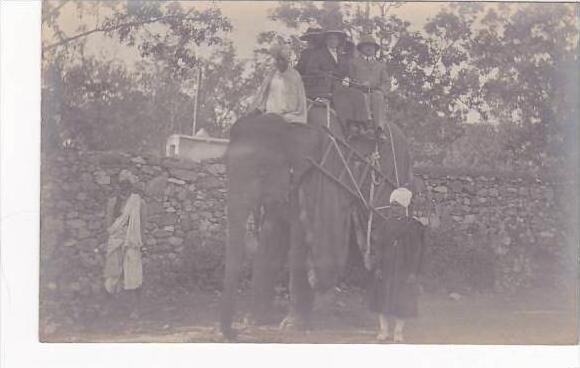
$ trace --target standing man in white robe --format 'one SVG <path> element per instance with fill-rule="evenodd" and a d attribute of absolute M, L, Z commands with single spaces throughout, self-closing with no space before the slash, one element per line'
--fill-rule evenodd
<path fill-rule="evenodd" d="M 132 184 L 133 179 L 130 173 L 123 177 L 124 171 L 119 176 L 121 184 L 117 195 L 109 199 L 107 206 L 107 226 L 108 238 L 104 271 L 105 290 L 114 298 L 111 299 L 116 308 L 120 307 L 120 313 L 129 315 L 131 319 L 138 318 L 143 278 L 141 247 L 143 243 L 145 226 L 147 221 L 146 204 L 142 196 L 142 191 Z"/>

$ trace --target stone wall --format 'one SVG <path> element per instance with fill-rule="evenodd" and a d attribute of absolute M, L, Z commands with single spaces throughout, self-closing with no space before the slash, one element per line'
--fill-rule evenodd
<path fill-rule="evenodd" d="M 435 201 L 441 223 L 438 228 L 430 230 L 430 247 L 426 265 L 430 279 L 449 288 L 463 288 L 480 290 L 513 291 L 526 286 L 553 284 L 575 272 L 575 262 L 565 262 L 576 258 L 578 239 L 577 191 L 573 182 L 564 177 L 548 177 L 543 179 L 522 173 L 496 172 L 472 172 L 439 168 L 420 168 L 415 171 L 424 179 Z"/>
<path fill-rule="evenodd" d="M 213 290 L 219 289 L 223 270 L 223 255 L 226 232 L 225 207 L 225 166 L 217 161 L 198 164 L 174 159 L 136 156 L 119 153 L 91 153 L 67 152 L 43 160 L 41 202 L 41 310 L 58 312 L 73 318 L 84 318 L 88 305 L 99 308 L 99 298 L 104 297 L 102 273 L 106 240 L 105 217 L 107 199 L 117 194 L 120 178 L 125 178 L 144 191 L 148 215 L 143 251 L 144 277 L 144 292 L 153 297 L 181 290 L 185 292 L 198 288 Z M 425 263 L 426 285 L 435 288 L 505 291 L 527 286 L 537 281 L 547 282 L 564 267 L 562 260 L 569 259 L 577 243 L 577 233 L 567 230 L 561 216 L 572 216 L 577 227 L 577 214 L 571 198 L 563 180 L 542 181 L 531 176 L 501 173 L 471 173 L 430 168 L 416 170 L 427 184 L 437 205 L 441 225 L 429 231 L 429 250 Z"/>
<path fill-rule="evenodd" d="M 171 292 L 183 292 L 198 288 L 216 290 L 221 279 L 223 254 L 226 232 L 225 207 L 225 166 L 217 161 L 199 164 L 171 159 L 135 156 L 118 153 L 88 153 L 68 152 L 43 161 L 41 195 L 41 311 L 65 315 L 67 319 L 88 318 L 82 314 L 92 314 L 87 308 L 99 309 L 106 304 L 99 301 L 104 298 L 103 273 L 107 237 L 106 224 L 106 203 L 118 193 L 120 178 L 130 181 L 145 193 L 147 213 L 146 233 L 143 250 L 143 291 L 147 296 L 164 297 Z"/>

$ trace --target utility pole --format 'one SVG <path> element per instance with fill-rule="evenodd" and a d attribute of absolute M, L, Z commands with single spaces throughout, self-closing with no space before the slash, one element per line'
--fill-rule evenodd
<path fill-rule="evenodd" d="M 366 5 L 365 10 L 365 25 L 363 31 L 367 34 L 371 34 L 372 32 L 372 27 L 370 19 L 370 11 L 371 13 L 370 6 L 370 2 L 367 1 L 365 5 Z"/>
<path fill-rule="evenodd" d="M 192 130 L 193 130 L 192 134 L 194 137 L 197 131 L 197 119 L 198 111 L 199 97 L 199 93 L 201 88 L 202 80 L 202 67 L 201 64 L 197 70 L 195 83 L 196 87 L 195 86 L 194 102 L 193 123 Z"/>

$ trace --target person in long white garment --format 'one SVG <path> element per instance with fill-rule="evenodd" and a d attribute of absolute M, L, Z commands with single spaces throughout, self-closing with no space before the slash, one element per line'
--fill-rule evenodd
<path fill-rule="evenodd" d="M 279 115 L 289 122 L 300 123 L 306 123 L 307 115 L 306 96 L 301 76 L 290 64 L 290 61 L 292 53 L 289 47 L 285 45 L 274 45 L 269 52 L 274 62 L 274 66 L 262 84 L 249 110 L 250 112 L 270 113 Z"/>
<path fill-rule="evenodd" d="M 141 247 L 143 242 L 145 225 L 147 220 L 146 204 L 142 196 L 142 191 L 129 182 L 131 178 L 122 178 L 123 171 L 119 176 L 121 184 L 115 196 L 110 198 L 107 204 L 107 226 L 108 238 L 104 274 L 105 288 L 115 306 L 123 314 L 127 314 L 132 318 L 138 318 L 138 313 L 143 277 L 141 257 Z"/>

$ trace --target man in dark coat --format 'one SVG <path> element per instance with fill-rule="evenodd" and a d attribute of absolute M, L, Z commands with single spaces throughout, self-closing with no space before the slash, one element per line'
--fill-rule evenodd
<path fill-rule="evenodd" d="M 341 80 L 345 78 L 348 72 L 348 67 L 344 59 L 344 55 L 341 51 L 340 46 L 346 41 L 346 34 L 341 31 L 334 31 L 326 31 L 322 33 L 322 38 L 323 42 L 320 48 L 312 52 L 305 65 L 305 78 L 309 80 L 310 87 L 307 91 L 308 96 L 314 98 L 320 97 L 325 98 L 330 98 L 336 85 L 340 84 Z"/>
<path fill-rule="evenodd" d="M 405 320 L 416 317 L 418 313 L 417 303 L 418 291 L 417 276 L 423 258 L 425 226 L 415 218 L 406 215 L 406 210 L 410 204 L 411 192 L 405 188 L 398 188 L 391 194 L 392 216 L 388 220 L 376 225 L 376 234 L 373 238 L 374 258 L 365 257 L 365 265 L 374 272 L 369 288 L 369 309 L 379 315 L 380 331 L 377 339 L 384 341 L 390 339 L 388 317 L 394 317 L 395 325 L 393 335 L 393 342 L 403 342 L 403 331 Z"/>
<path fill-rule="evenodd" d="M 318 50 L 314 51 L 308 59 L 306 64 L 304 77 L 306 86 L 306 93 L 309 98 L 322 98 L 331 100 L 333 104 L 339 120 L 344 127 L 351 122 L 362 123 L 367 123 L 370 119 L 364 100 L 364 96 L 348 88 L 348 80 L 344 79 L 348 75 L 350 58 L 344 53 L 342 48 L 346 43 L 346 35 L 343 31 L 331 30 L 323 32 L 323 44 Z"/>
<path fill-rule="evenodd" d="M 307 42 L 306 48 L 301 52 L 297 63 L 295 69 L 302 75 L 304 75 L 306 66 L 308 60 L 315 51 L 320 48 L 321 44 L 322 29 L 309 27 L 304 35 L 300 36 L 299 40 Z"/>

